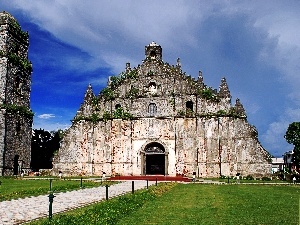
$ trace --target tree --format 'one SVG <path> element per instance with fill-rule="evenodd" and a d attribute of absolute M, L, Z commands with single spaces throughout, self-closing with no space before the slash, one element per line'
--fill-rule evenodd
<path fill-rule="evenodd" d="M 289 144 L 293 144 L 294 146 L 294 152 L 293 156 L 294 162 L 298 168 L 298 166 L 300 161 L 300 122 L 294 122 L 289 125 L 289 126 L 284 137 Z"/>
<path fill-rule="evenodd" d="M 33 132 L 31 147 L 31 165 L 32 169 L 36 170 L 41 169 L 51 169 L 52 167 L 52 159 L 55 152 L 58 151 L 60 144 L 61 138 L 62 140 L 63 131 L 61 130 L 49 132 L 41 129 L 34 129 Z"/>

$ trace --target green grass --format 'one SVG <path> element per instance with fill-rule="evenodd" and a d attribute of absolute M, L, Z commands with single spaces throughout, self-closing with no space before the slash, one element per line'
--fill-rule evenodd
<path fill-rule="evenodd" d="M 119 225 L 160 224 L 198 224 L 212 225 L 219 224 L 230 225 L 251 224 L 255 225 L 259 224 L 270 225 L 282 224 L 295 225 L 299 223 L 299 201 L 300 187 L 291 185 L 286 186 L 266 185 L 212 185 L 190 184 L 181 184 L 168 183 L 161 184 L 157 187 L 151 187 L 150 191 L 145 190 L 139 191 L 132 195 L 130 194 L 83 208 L 75 210 L 59 215 L 54 215 L 51 223 L 46 219 L 31 223 L 32 225 L 39 224 L 115 224 Z"/>
<path fill-rule="evenodd" d="M 269 180 L 254 180 L 240 179 L 240 183 L 256 183 L 260 184 L 267 183 L 282 183 L 286 184 L 288 183 L 292 183 L 292 181 L 288 180 L 281 180 L 277 179 Z M 221 182 L 228 183 L 228 179 L 226 178 L 204 178 L 204 180 L 208 180 L 217 181 Z M 230 178 L 229 181 L 230 184 L 235 184 L 237 180 L 235 179 Z"/>
<path fill-rule="evenodd" d="M 140 218 L 136 224 L 222 224 L 226 225 L 231 224 L 286 224 L 290 225 L 298 223 L 299 197 L 300 191 L 299 187 L 289 186 L 237 185 L 202 185 L 180 185 L 156 201 L 145 204 L 143 208 L 135 212 L 126 218 L 120 220 L 118 224 L 133 224 L 136 218 Z"/>
<path fill-rule="evenodd" d="M 1 177 L 0 180 L 1 183 L 0 188 L 0 201 L 8 200 L 27 197 L 32 196 L 36 196 L 44 194 L 48 194 L 50 187 L 50 180 L 44 179 L 33 179 L 35 180 L 21 179 L 9 178 Z M 81 180 L 70 180 L 68 179 L 64 180 L 52 179 L 52 192 L 61 192 L 75 190 L 80 188 Z M 90 187 L 96 187 L 102 184 L 98 182 L 87 181 L 83 180 L 82 186 L 85 188 Z M 110 182 L 103 182 L 102 185 L 111 184 Z"/>

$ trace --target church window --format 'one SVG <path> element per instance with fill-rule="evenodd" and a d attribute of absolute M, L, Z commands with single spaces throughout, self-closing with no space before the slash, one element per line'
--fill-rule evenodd
<path fill-rule="evenodd" d="M 186 104 L 186 112 L 193 112 L 193 102 L 191 101 L 187 101 Z"/>
<path fill-rule="evenodd" d="M 150 54 L 151 59 L 154 59 L 156 56 L 156 52 L 155 51 L 151 51 Z"/>
<path fill-rule="evenodd" d="M 150 82 L 149 85 L 149 92 L 152 94 L 156 94 L 157 92 L 157 87 L 155 82 Z"/>
<path fill-rule="evenodd" d="M 148 111 L 150 115 L 151 116 L 155 116 L 155 115 L 157 111 L 157 107 L 155 103 L 150 103 L 148 107 Z"/>

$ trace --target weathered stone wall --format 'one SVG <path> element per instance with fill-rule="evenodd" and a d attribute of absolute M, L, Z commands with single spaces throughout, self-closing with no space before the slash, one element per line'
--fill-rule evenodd
<path fill-rule="evenodd" d="M 79 174 L 100 175 L 104 172 L 111 175 L 119 174 L 126 175 L 143 175 L 149 173 L 147 165 L 156 166 L 165 169 L 159 170 L 160 174 L 174 175 L 190 175 L 194 172 L 203 177 L 217 177 L 221 175 L 234 176 L 237 172 L 247 175 L 261 176 L 270 173 L 271 165 L 268 160 L 269 154 L 258 142 L 256 129 L 247 123 L 245 110 L 239 100 L 232 107 L 230 92 L 225 79 L 221 80 L 219 91 L 207 87 L 203 82 L 202 72 L 199 72 L 198 81 L 182 72 L 179 58 L 175 67 L 161 61 L 162 52 L 160 46 L 152 43 L 145 48 L 146 59 L 141 64 L 131 70 L 129 62 L 126 66 L 126 71 L 119 76 L 110 78 L 107 87 L 96 98 L 90 85 L 87 90 L 83 102 L 75 117 L 72 125 L 65 135 L 60 150 L 54 161 L 54 172 L 61 171 L 68 174 L 75 175 Z M 161 160 L 165 161 L 157 164 L 154 160 Z"/>
<path fill-rule="evenodd" d="M 74 175 L 82 174 L 91 175 L 101 175 L 104 170 L 107 174 L 138 175 L 143 174 L 142 161 L 142 153 L 146 144 L 152 142 L 158 142 L 163 144 L 167 153 L 168 161 L 168 166 L 166 170 L 168 175 L 189 175 L 193 172 L 197 172 L 201 177 L 218 177 L 220 174 L 233 176 L 238 172 L 247 175 L 251 174 L 257 176 L 265 175 L 269 169 L 270 165 L 266 159 L 268 154 L 252 136 L 252 129 L 244 119 L 223 118 L 200 119 L 196 118 L 169 118 L 164 119 L 148 118 L 136 120 L 124 120 L 118 119 L 106 122 L 100 122 L 96 125 L 84 122 L 78 122 L 71 127 L 68 132 L 60 149 L 63 154 L 58 154 L 58 163 L 55 164 L 55 169 Z"/>
<path fill-rule="evenodd" d="M 6 12 L 1 12 L 0 17 L 0 100 L 1 111 L 0 116 L 0 169 L 1 175 L 10 175 L 19 173 L 21 169 L 30 169 L 31 147 L 31 131 L 33 114 L 30 109 L 30 91 L 32 66 L 28 58 L 28 46 L 29 44 L 28 33 L 22 31 L 20 26 L 16 20 L 11 15 Z"/>

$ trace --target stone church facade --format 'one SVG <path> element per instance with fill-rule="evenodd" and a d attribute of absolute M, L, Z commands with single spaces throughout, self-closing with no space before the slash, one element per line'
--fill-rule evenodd
<path fill-rule="evenodd" d="M 197 79 L 186 75 L 181 69 L 180 58 L 174 66 L 162 61 L 162 47 L 153 42 L 145 47 L 145 58 L 140 65 L 133 69 L 127 62 L 125 71 L 118 76 L 110 77 L 107 86 L 96 96 L 93 92 L 91 85 L 89 85 L 85 94 L 84 100 L 72 122 L 72 126 L 66 131 L 58 153 L 54 159 L 54 173 L 61 171 L 65 174 L 74 175 L 100 175 L 104 172 L 109 175 L 148 175 L 157 174 L 173 176 L 189 176 L 195 172 L 198 177 L 219 177 L 220 175 L 233 176 L 237 173 L 244 175 L 265 176 L 271 172 L 270 155 L 259 143 L 256 128 L 247 122 L 245 110 L 238 98 L 232 106 L 230 92 L 224 77 L 221 81 L 219 90 L 214 90 L 204 84 L 202 75 L 200 71 Z"/>
<path fill-rule="evenodd" d="M 27 32 L 22 31 L 20 26 L 13 16 L 6 12 L 0 12 L 0 175 L 15 175 L 19 174 L 21 170 L 30 170 L 31 145 L 32 127 L 33 114 L 30 108 L 30 94 L 32 66 L 30 61 L 28 59 L 29 36 Z"/>

